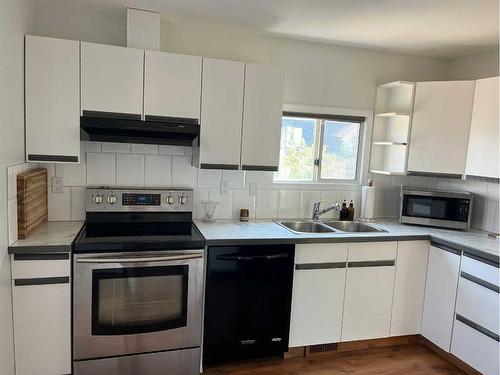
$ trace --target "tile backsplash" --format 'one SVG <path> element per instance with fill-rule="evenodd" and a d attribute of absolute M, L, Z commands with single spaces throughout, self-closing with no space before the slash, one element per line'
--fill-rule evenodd
<path fill-rule="evenodd" d="M 84 195 L 86 186 L 177 187 L 194 188 L 194 218 L 202 218 L 204 213 L 201 201 L 209 199 L 220 201 L 215 214 L 216 218 L 238 218 L 240 208 L 249 208 L 251 218 L 309 218 L 314 201 L 323 200 L 325 205 L 344 200 L 353 200 L 358 218 L 360 205 L 360 187 L 355 185 L 327 185 L 285 184 L 273 183 L 273 172 L 201 170 L 191 166 L 191 147 L 91 142 L 82 142 L 81 164 L 25 163 L 8 168 L 9 198 L 9 243 L 14 242 L 17 237 L 17 206 L 15 182 L 17 174 L 39 166 L 48 169 L 48 187 L 49 221 L 80 221 L 85 219 L 85 204 Z M 376 198 L 376 217 L 395 218 L 399 215 L 399 193 L 401 186 L 472 192 L 475 196 L 471 227 L 499 233 L 499 184 L 473 180 L 459 180 L 421 177 L 373 175 L 377 189 Z M 52 177 L 62 177 L 63 187 L 62 192 L 56 194 L 52 189 Z M 338 217 L 338 211 L 330 211 L 325 217 Z"/>
<path fill-rule="evenodd" d="M 374 181 L 377 188 L 376 200 L 377 208 L 377 216 L 391 218 L 399 216 L 399 194 L 401 185 L 410 187 L 436 189 L 450 191 L 468 191 L 474 194 L 474 199 L 472 215 L 472 227 L 491 232 L 500 232 L 499 216 L 500 212 L 499 201 L 499 184 L 489 182 L 474 180 L 468 180 L 446 179 L 432 177 L 396 176 L 373 175 Z"/>
<path fill-rule="evenodd" d="M 240 208 L 249 208 L 251 218 L 281 218 L 310 217 L 314 200 L 324 200 L 326 204 L 342 200 L 353 201 L 358 214 L 360 205 L 360 187 L 353 185 L 312 186 L 273 184 L 273 172 L 254 172 L 210 170 L 197 169 L 191 166 L 191 147 L 112 143 L 102 142 L 82 142 L 82 156 L 81 164 L 39 164 L 48 169 L 49 183 L 49 221 L 70 220 L 84 220 L 85 212 L 84 192 L 86 186 L 173 187 L 194 188 L 194 218 L 201 218 L 205 215 L 200 201 L 209 199 L 220 201 L 215 214 L 215 218 L 238 218 Z M 64 187 L 62 193 L 53 193 L 51 186 L 53 176 L 62 178 Z M 329 212 L 326 216 L 333 217 L 338 216 L 338 212 Z M 222 189 L 222 184 L 229 188 Z"/>

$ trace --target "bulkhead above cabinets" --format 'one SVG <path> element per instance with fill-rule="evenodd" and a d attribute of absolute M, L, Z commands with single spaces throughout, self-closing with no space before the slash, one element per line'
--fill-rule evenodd
<path fill-rule="evenodd" d="M 26 161 L 79 162 L 80 140 L 182 145 L 193 145 L 193 165 L 200 168 L 266 170 L 277 170 L 278 165 L 284 83 L 283 74 L 277 68 L 254 64 L 205 58 L 193 56 L 33 36 L 26 36 Z"/>

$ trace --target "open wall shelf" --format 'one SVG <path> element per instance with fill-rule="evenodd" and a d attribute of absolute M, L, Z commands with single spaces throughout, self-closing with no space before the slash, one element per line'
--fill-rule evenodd
<path fill-rule="evenodd" d="M 413 107 L 414 89 L 415 85 L 413 82 L 401 81 L 396 81 L 377 86 L 377 95 L 375 109 L 376 116 L 374 120 L 370 166 L 370 172 L 389 175 L 402 175 L 406 174 L 408 148 L 409 137 L 411 126 Z"/>

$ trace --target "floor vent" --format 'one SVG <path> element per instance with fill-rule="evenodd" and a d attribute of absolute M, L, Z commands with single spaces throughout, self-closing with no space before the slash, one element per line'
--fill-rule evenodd
<path fill-rule="evenodd" d="M 333 343 L 329 344 L 313 345 L 308 347 L 307 354 L 312 355 L 318 354 L 329 353 L 337 351 L 337 347 L 338 347 L 337 343 Z"/>

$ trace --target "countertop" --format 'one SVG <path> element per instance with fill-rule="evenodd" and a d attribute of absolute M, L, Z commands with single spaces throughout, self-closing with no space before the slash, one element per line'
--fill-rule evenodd
<path fill-rule="evenodd" d="M 26 239 L 21 239 L 17 241 L 8 248 L 9 254 L 22 254 L 38 252 L 42 253 L 61 252 L 71 252 L 71 245 L 73 241 L 83 225 L 83 222 L 48 222 L 41 227 Z"/>
<path fill-rule="evenodd" d="M 487 232 L 477 230 L 463 231 L 440 229 L 401 224 L 394 221 L 377 221 L 374 225 L 388 232 L 321 233 L 297 234 L 292 232 L 271 220 L 254 220 L 246 223 L 235 220 L 218 220 L 212 223 L 196 220 L 195 224 L 207 241 L 207 245 L 218 246 L 232 244 L 261 244 L 286 243 L 350 242 L 418 240 L 425 239 L 447 245 L 461 251 L 484 258 L 498 264 L 500 257 L 500 240 L 489 237 Z"/>

